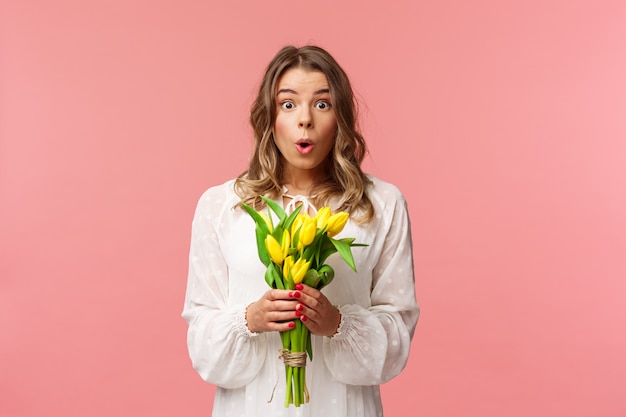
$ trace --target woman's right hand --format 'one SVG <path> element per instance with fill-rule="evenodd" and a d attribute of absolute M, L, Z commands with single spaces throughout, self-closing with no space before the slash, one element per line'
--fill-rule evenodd
<path fill-rule="evenodd" d="M 295 291 L 273 289 L 266 291 L 259 300 L 249 305 L 246 310 L 246 319 L 248 328 L 251 332 L 284 331 L 290 330 L 295 325 L 294 321 L 297 317 L 296 312 L 297 298 L 293 299 Z"/>

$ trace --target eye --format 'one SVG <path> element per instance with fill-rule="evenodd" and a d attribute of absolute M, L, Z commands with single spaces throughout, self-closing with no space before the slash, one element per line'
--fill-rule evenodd
<path fill-rule="evenodd" d="M 318 101 L 315 105 L 315 108 L 319 110 L 328 110 L 330 107 L 331 106 L 329 102 L 328 101 L 320 100 L 322 101 Z"/>
<path fill-rule="evenodd" d="M 285 110 L 290 110 L 294 108 L 295 106 L 295 104 L 293 102 L 289 101 L 285 101 L 280 104 L 282 109 Z"/>

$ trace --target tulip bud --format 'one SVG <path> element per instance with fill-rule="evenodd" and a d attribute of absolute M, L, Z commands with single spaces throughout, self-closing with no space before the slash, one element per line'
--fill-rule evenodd
<path fill-rule="evenodd" d="M 300 228 L 304 221 L 304 217 L 299 214 L 294 220 L 291 227 L 291 236 L 295 237 L 297 230 Z"/>
<path fill-rule="evenodd" d="M 294 264 L 293 257 L 289 256 L 285 258 L 283 268 L 283 275 L 285 282 L 291 281 L 290 280 L 290 273 L 292 268 Z"/>
<path fill-rule="evenodd" d="M 300 258 L 291 268 L 291 277 L 294 283 L 297 284 L 301 283 L 303 279 L 309 268 L 310 262 L 305 260 L 304 258 Z"/>
<path fill-rule="evenodd" d="M 298 244 L 299 248 L 301 248 L 312 243 L 315 237 L 317 229 L 317 221 L 313 218 L 309 217 L 308 219 L 305 219 L 300 229 L 299 240 Z"/>
<path fill-rule="evenodd" d="M 342 231 L 350 215 L 346 212 L 340 212 L 333 215 L 328 219 L 327 226 L 327 234 L 329 237 L 333 237 Z"/>
<path fill-rule="evenodd" d="M 268 216 L 263 212 L 258 212 L 258 213 L 263 219 L 267 225 L 270 232 L 272 232 L 273 228 L 273 225 L 271 221 Z"/>
<path fill-rule="evenodd" d="M 326 226 L 329 216 L 330 218 L 331 212 L 330 207 L 326 206 L 325 206 L 318 211 L 316 216 L 317 224 L 317 228 L 320 229 L 324 228 Z"/>
<path fill-rule="evenodd" d="M 289 232 L 286 230 L 284 230 L 281 245 L 282 254 L 284 259 L 287 255 L 289 251 L 291 240 Z"/>
<path fill-rule="evenodd" d="M 285 256 L 281 247 L 281 245 L 272 235 L 268 234 L 265 239 L 265 244 L 268 252 L 272 261 L 277 264 L 280 265 L 283 263 Z"/>

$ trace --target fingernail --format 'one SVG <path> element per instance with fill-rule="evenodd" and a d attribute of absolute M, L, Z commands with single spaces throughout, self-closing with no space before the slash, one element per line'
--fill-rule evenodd
<path fill-rule="evenodd" d="M 290 296 L 288 297 L 293 297 L 293 292 L 290 291 L 288 295 Z"/>
<path fill-rule="evenodd" d="M 296 284 L 295 288 L 298 290 L 302 290 L 304 288 L 302 284 Z"/>
<path fill-rule="evenodd" d="M 302 313 L 300 311 L 296 311 L 295 313 L 297 317 L 303 316 L 302 315 Z"/>
<path fill-rule="evenodd" d="M 303 321 L 303 322 L 307 320 L 307 317 L 305 316 L 301 316 L 301 321 Z"/>
<path fill-rule="evenodd" d="M 293 297 L 298 298 L 299 298 L 301 294 L 299 294 L 301 293 L 297 291 L 293 293 Z"/>
<path fill-rule="evenodd" d="M 289 322 L 288 326 L 290 327 L 288 328 L 293 328 L 295 327 L 295 323 L 293 322 Z"/>
<path fill-rule="evenodd" d="M 296 307 L 297 312 L 298 311 L 302 311 L 304 307 L 303 306 L 302 304 L 298 304 Z"/>

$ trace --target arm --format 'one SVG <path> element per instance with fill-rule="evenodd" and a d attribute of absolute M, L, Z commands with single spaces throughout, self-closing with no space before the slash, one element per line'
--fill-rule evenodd
<path fill-rule="evenodd" d="M 410 344 L 419 314 L 419 308 L 415 299 L 411 231 L 405 200 L 398 190 L 394 202 L 383 214 L 389 221 L 380 255 L 374 269 L 371 296 L 371 306 L 367 308 L 353 304 L 340 306 L 341 322 L 338 331 L 333 337 L 324 339 L 324 358 L 331 373 L 338 381 L 353 385 L 371 385 L 384 383 L 399 374 L 405 366 L 408 359 Z"/>
<path fill-rule="evenodd" d="M 193 221 L 189 263 L 189 272 L 183 316 L 189 325 L 187 341 L 189 353 L 194 368 L 205 381 L 227 388 L 236 388 L 246 385 L 255 377 L 263 365 L 267 347 L 266 334 L 253 333 L 248 330 L 245 318 L 245 305 L 229 305 L 228 300 L 228 267 L 221 252 L 215 226 L 221 217 L 220 208 L 214 205 L 210 189 L 199 201 Z"/>

